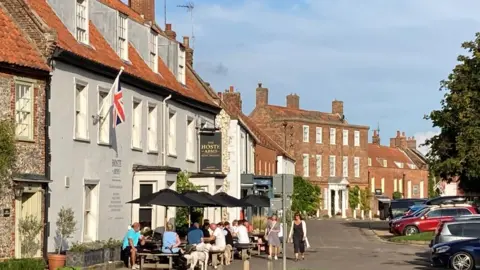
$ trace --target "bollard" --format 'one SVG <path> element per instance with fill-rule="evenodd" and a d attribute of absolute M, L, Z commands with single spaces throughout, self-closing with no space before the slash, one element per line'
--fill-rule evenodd
<path fill-rule="evenodd" d="M 241 255 L 243 263 L 243 270 L 250 270 L 249 263 L 249 259 L 248 250 L 246 249 L 242 249 L 241 251 Z"/>
<path fill-rule="evenodd" d="M 267 263 L 267 269 L 269 270 L 273 270 L 273 262 L 269 260 Z"/>
<path fill-rule="evenodd" d="M 245 260 L 243 263 L 243 270 L 250 270 L 249 264 L 249 260 Z"/>

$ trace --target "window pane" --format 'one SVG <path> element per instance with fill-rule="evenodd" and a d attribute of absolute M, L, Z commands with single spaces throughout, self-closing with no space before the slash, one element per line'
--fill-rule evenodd
<path fill-rule="evenodd" d="M 450 224 L 452 225 L 448 225 L 448 229 L 452 235 L 456 236 L 460 236 L 462 235 L 463 225 L 464 224 Z"/>
<path fill-rule="evenodd" d="M 442 216 L 448 216 L 448 217 L 452 216 L 452 217 L 457 215 L 457 209 L 443 209 L 442 212 Z"/>
<path fill-rule="evenodd" d="M 438 210 L 434 211 L 430 211 L 432 212 L 428 213 L 428 217 L 439 217 L 441 216 L 441 212 L 440 211 L 442 210 Z"/>
<path fill-rule="evenodd" d="M 143 197 L 153 193 L 153 185 L 151 184 L 140 184 L 140 197 Z M 139 206 L 149 206 L 147 205 L 139 204 L 141 205 Z"/>
<path fill-rule="evenodd" d="M 148 209 L 139 209 L 139 221 L 141 228 L 147 227 L 151 228 L 152 222 L 152 214 L 153 210 L 150 208 Z"/>
<path fill-rule="evenodd" d="M 476 237 L 474 238 L 480 237 L 480 223 L 476 222 L 478 223 L 464 223 L 463 226 L 463 236 L 468 237 Z"/>

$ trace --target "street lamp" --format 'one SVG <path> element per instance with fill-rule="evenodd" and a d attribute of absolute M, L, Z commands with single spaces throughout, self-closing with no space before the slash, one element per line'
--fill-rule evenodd
<path fill-rule="evenodd" d="M 24 190 L 24 189 L 23 185 L 19 184 L 15 184 L 14 187 L 14 194 L 16 199 L 17 197 L 17 199 L 22 197 Z"/>

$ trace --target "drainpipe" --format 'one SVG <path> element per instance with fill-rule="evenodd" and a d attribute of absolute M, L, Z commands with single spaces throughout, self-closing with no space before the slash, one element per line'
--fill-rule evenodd
<path fill-rule="evenodd" d="M 166 125 L 166 119 L 167 115 L 166 108 L 166 103 L 170 98 L 171 100 L 172 95 L 170 94 L 169 96 L 165 98 L 162 102 L 163 110 L 162 124 L 163 136 L 163 147 L 162 145 L 163 151 L 163 158 L 162 162 L 163 166 L 166 166 L 167 151 L 166 148 L 167 147 L 166 142 L 167 135 L 166 132 L 167 132 Z"/>
<path fill-rule="evenodd" d="M 51 95 L 51 82 L 53 74 L 52 71 L 48 77 L 46 82 L 45 89 L 45 114 L 44 124 L 45 144 L 45 152 L 44 173 L 47 180 L 51 180 L 51 168 L 50 164 L 51 160 L 50 141 L 49 129 L 50 125 L 50 121 L 49 102 Z M 48 249 L 48 240 L 50 232 L 50 223 L 48 217 L 49 213 L 50 201 L 49 187 L 49 183 L 43 184 L 44 192 L 44 219 L 43 240 L 43 254 L 45 259 L 47 259 Z M 53 67 L 53 62 L 51 62 L 50 66 Z"/>

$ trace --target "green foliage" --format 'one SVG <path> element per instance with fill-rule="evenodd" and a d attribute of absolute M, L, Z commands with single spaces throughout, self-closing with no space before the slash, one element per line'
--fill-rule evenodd
<path fill-rule="evenodd" d="M 71 238 L 73 234 L 76 230 L 76 226 L 77 222 L 75 220 L 74 211 L 70 208 L 66 208 L 62 207 L 59 212 L 56 223 L 57 230 L 57 234 L 58 238 L 56 242 L 56 248 L 59 255 L 61 253 L 65 242 L 69 238 Z"/>
<path fill-rule="evenodd" d="M 461 63 L 457 64 L 447 79 L 441 82 L 440 90 L 446 91 L 441 104 L 441 109 L 432 111 L 425 119 L 432 121 L 433 127 L 440 128 L 440 133 L 427 140 L 425 145 L 431 147 L 427 157 L 433 174 L 449 181 L 458 176 L 460 181 L 459 187 L 467 192 L 480 192 L 480 91 L 477 91 L 480 87 L 480 33 L 476 33 L 475 40 L 462 43 L 462 48 L 467 51 L 467 55 L 461 55 L 456 59 Z"/>
<path fill-rule="evenodd" d="M 177 184 L 176 189 L 179 193 L 192 190 L 198 190 L 198 187 L 196 186 L 189 180 L 190 175 L 187 171 L 182 171 L 177 174 Z M 189 207 L 176 207 L 176 213 L 175 224 L 176 228 L 180 228 L 188 226 Z M 193 208 L 191 215 L 194 216 L 201 216 L 201 213 L 203 213 L 203 209 L 199 208 Z"/>
<path fill-rule="evenodd" d="M 393 192 L 392 197 L 395 201 L 396 200 L 403 198 L 401 197 L 403 196 L 401 192 L 397 191 L 396 191 L 394 192 Z"/>
<path fill-rule="evenodd" d="M 11 176 L 15 172 L 16 158 L 15 131 L 15 124 L 9 119 L 5 120 L 0 120 L 0 191 L 4 191 L 10 189 L 12 185 L 12 181 Z"/>
<path fill-rule="evenodd" d="M 434 236 L 434 232 L 423 232 L 425 233 L 420 233 L 407 236 L 397 236 L 390 239 L 390 241 L 396 242 L 415 241 L 431 241 Z"/>
<path fill-rule="evenodd" d="M 360 206 L 361 210 L 366 211 L 372 210 L 371 209 L 371 201 L 372 195 L 368 187 L 365 187 L 365 189 L 360 191 Z"/>
<path fill-rule="evenodd" d="M 25 269 L 32 270 L 43 270 L 46 268 L 46 264 L 44 260 L 42 259 L 33 259 L 29 258 L 27 259 L 12 259 L 1 262 L 0 263 L 0 269 L 5 270 L 27 270 Z"/>
<path fill-rule="evenodd" d="M 69 249 L 68 251 L 71 252 L 84 252 L 97 250 L 106 249 L 111 249 L 119 247 L 121 247 L 122 243 L 122 241 L 113 239 L 113 238 L 108 239 L 110 240 L 104 241 L 84 242 L 85 243 L 77 242 L 73 243 Z"/>
<path fill-rule="evenodd" d="M 439 192 L 438 191 L 435 187 L 436 184 L 435 179 L 435 178 L 432 173 L 429 174 L 428 183 L 428 197 L 430 198 L 434 198 L 439 196 Z"/>
<path fill-rule="evenodd" d="M 39 236 L 43 228 L 43 225 L 41 221 L 37 219 L 37 216 L 29 215 L 24 218 L 19 220 L 19 232 L 21 236 L 21 247 L 22 255 L 26 256 L 27 258 L 31 258 L 35 256 L 41 247 Z"/>
<path fill-rule="evenodd" d="M 321 191 L 320 193 L 320 187 L 314 185 L 307 180 L 299 176 L 294 176 L 294 187 L 292 199 L 292 211 L 310 214 L 316 213 L 317 209 L 319 208 Z"/>
<path fill-rule="evenodd" d="M 350 209 L 356 209 L 357 207 L 360 203 L 360 188 L 357 186 L 352 187 L 349 188 L 349 203 Z"/>
<path fill-rule="evenodd" d="M 59 268 L 56 270 L 79 270 L 83 269 L 80 267 L 76 267 L 66 266 L 64 267 Z"/>

